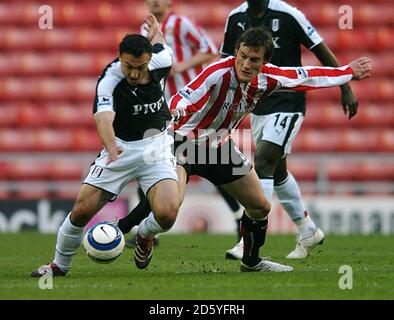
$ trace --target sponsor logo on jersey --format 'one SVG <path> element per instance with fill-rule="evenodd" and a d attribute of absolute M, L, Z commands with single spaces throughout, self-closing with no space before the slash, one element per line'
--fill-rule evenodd
<path fill-rule="evenodd" d="M 143 114 L 154 113 L 160 110 L 164 102 L 164 97 L 153 103 L 141 104 L 134 105 L 132 106 L 133 110 L 133 115 L 139 114 Z"/>
<path fill-rule="evenodd" d="M 241 31 L 245 31 L 245 21 L 244 23 L 238 22 L 237 25 L 239 27 L 243 30 Z"/>
<path fill-rule="evenodd" d="M 297 68 L 296 71 L 297 69 L 298 78 L 307 78 L 308 76 L 306 72 L 303 68 Z"/>
<path fill-rule="evenodd" d="M 111 96 L 99 96 L 98 99 L 98 104 L 96 105 L 101 106 L 103 106 L 108 105 L 108 106 L 112 105 L 113 97 Z"/>
<path fill-rule="evenodd" d="M 277 32 L 279 30 L 280 26 L 280 20 L 278 19 L 273 19 L 271 22 L 271 28 L 273 32 Z"/>

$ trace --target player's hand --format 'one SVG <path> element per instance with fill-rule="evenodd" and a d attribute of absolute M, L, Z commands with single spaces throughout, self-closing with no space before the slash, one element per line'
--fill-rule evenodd
<path fill-rule="evenodd" d="M 184 109 L 173 109 L 175 110 L 171 110 L 171 114 L 173 119 L 175 123 L 180 121 L 180 119 L 182 119 L 186 114 L 186 110 Z"/>
<path fill-rule="evenodd" d="M 371 76 L 372 67 L 370 59 L 366 57 L 362 57 L 353 61 L 349 64 L 353 71 L 353 76 L 352 80 L 362 80 Z"/>
<path fill-rule="evenodd" d="M 184 64 L 185 63 L 180 62 L 178 63 L 173 63 L 170 73 L 170 76 L 173 76 L 178 73 L 182 73 L 187 69 Z"/>
<path fill-rule="evenodd" d="M 108 154 L 107 161 L 107 165 L 117 160 L 119 156 L 123 151 L 123 150 L 120 146 L 116 146 L 112 148 L 108 150 L 107 149 Z"/>
<path fill-rule="evenodd" d="M 147 33 L 147 37 L 149 41 L 153 41 L 152 40 L 158 32 L 162 32 L 160 30 L 160 26 L 157 20 L 153 14 L 149 14 L 145 19 L 144 21 L 145 23 L 143 27 L 144 29 Z"/>
<path fill-rule="evenodd" d="M 357 114 L 358 108 L 358 102 L 357 98 L 352 91 L 350 87 L 347 88 L 343 89 L 342 88 L 342 93 L 341 100 L 343 108 L 344 114 L 348 113 L 348 118 L 350 119 Z"/>

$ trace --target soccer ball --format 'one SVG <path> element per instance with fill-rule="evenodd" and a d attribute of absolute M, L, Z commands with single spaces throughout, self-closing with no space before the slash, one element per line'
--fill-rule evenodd
<path fill-rule="evenodd" d="M 94 261 L 98 263 L 111 263 L 118 257 L 122 254 L 124 248 L 125 242 L 124 236 L 118 227 L 114 225 L 107 222 L 101 222 L 96 224 L 89 228 L 85 235 L 83 239 L 83 247 L 88 256 Z"/>

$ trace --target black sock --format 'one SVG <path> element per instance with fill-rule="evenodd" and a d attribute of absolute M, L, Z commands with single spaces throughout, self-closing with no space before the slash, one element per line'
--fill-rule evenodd
<path fill-rule="evenodd" d="M 241 234 L 243 238 L 244 242 L 244 251 L 242 261 L 243 262 L 248 265 L 254 265 L 260 261 L 259 252 L 260 248 L 264 245 L 265 241 L 267 228 L 268 224 L 268 219 L 258 221 L 252 219 L 244 213 L 241 222 Z"/>
<path fill-rule="evenodd" d="M 217 186 L 217 189 L 233 212 L 237 212 L 240 208 L 240 205 L 237 200 L 224 190 L 219 186 Z"/>
<path fill-rule="evenodd" d="M 236 219 L 237 232 L 238 242 L 240 241 L 242 237 L 241 232 L 241 223 L 242 219 Z"/>
<path fill-rule="evenodd" d="M 137 190 L 138 192 L 139 200 L 142 201 L 144 199 L 146 199 L 145 195 L 143 191 L 139 185 Z"/>
<path fill-rule="evenodd" d="M 141 221 L 148 216 L 151 211 L 151 208 L 149 203 L 146 197 L 144 197 L 136 207 L 125 217 L 120 220 L 119 219 L 118 225 L 123 234 L 130 232 L 133 227 L 140 224 Z"/>

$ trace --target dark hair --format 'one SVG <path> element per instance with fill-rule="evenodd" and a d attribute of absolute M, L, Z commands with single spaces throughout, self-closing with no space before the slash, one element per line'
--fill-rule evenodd
<path fill-rule="evenodd" d="M 273 53 L 274 47 L 272 37 L 270 32 L 266 29 L 262 27 L 254 27 L 256 28 L 251 28 L 244 32 L 237 41 L 235 49 L 238 50 L 241 44 L 248 47 L 258 50 L 263 47 L 265 51 L 264 58 L 264 62 L 269 62 Z"/>
<path fill-rule="evenodd" d="M 123 39 L 119 45 L 119 53 L 121 54 L 126 53 L 131 54 L 136 57 L 139 57 L 145 53 L 152 54 L 153 47 L 147 38 L 141 35 L 137 34 L 127 34 Z"/>

